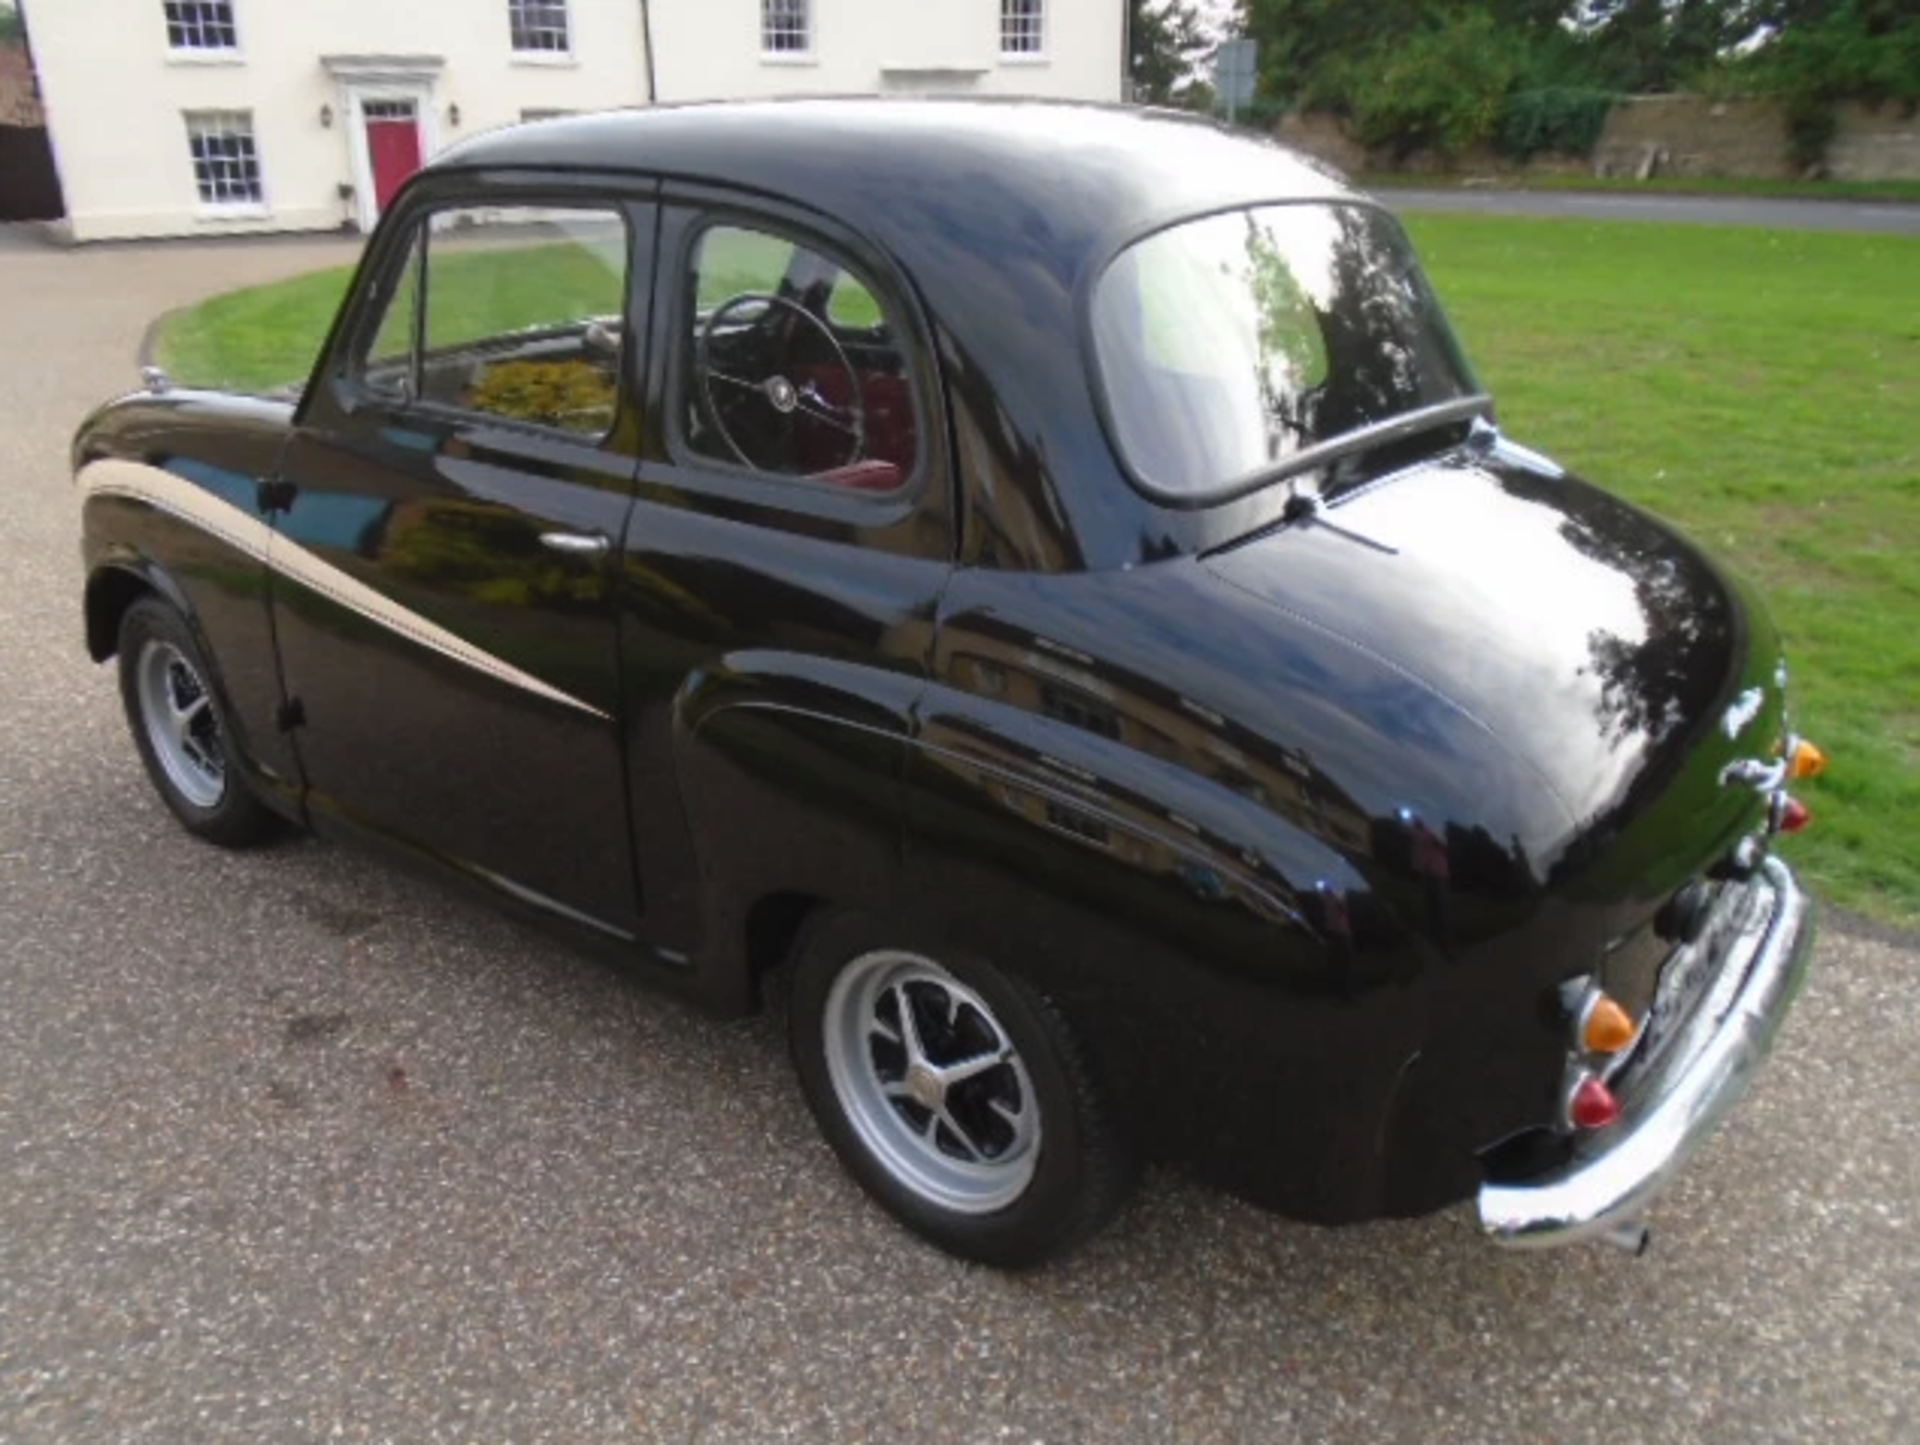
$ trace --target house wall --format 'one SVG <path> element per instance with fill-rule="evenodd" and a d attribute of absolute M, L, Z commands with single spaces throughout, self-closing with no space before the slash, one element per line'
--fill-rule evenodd
<path fill-rule="evenodd" d="M 425 156 L 477 131 L 516 122 L 529 110 L 583 111 L 643 103 L 648 92 L 640 0 L 571 0 L 572 54 L 557 61 L 512 52 L 506 0 L 235 0 L 237 55 L 170 51 L 162 0 L 26 0 L 38 69 L 74 240 L 323 229 L 371 221 L 371 177 L 354 102 L 356 84 L 327 69 L 322 57 L 359 56 L 438 62 L 417 88 Z M 809 93 L 964 92 L 1116 100 L 1121 93 L 1122 0 L 1047 0 L 1045 54 L 1035 58 L 999 55 L 1000 0 L 811 0 L 812 52 L 797 58 L 761 53 L 761 0 L 650 0 L 658 94 L 662 101 Z M 258 208 L 208 208 L 199 202 L 183 112 L 249 111 L 266 194 Z M 408 94 L 406 84 L 366 95 Z"/>
<path fill-rule="evenodd" d="M 1045 51 L 1039 58 L 1000 56 L 1000 0 L 811 0 L 812 53 L 802 58 L 761 52 L 761 0 L 652 0 L 652 23 L 658 60 L 658 90 L 661 101 L 798 94 L 937 93 L 1024 95 L 1104 101 L 1122 98 L 1123 0 L 1047 0 L 1044 13 Z"/>
<path fill-rule="evenodd" d="M 27 0 L 35 55 L 74 240 L 334 228 L 353 220 L 357 206 L 340 196 L 340 187 L 367 184 L 346 85 L 322 64 L 323 55 L 437 56 L 443 62 L 423 88 L 422 129 L 426 154 L 477 131 L 516 122 L 524 109 L 595 109 L 635 103 L 646 93 L 638 0 L 572 0 L 572 55 L 558 60 L 517 56 L 510 47 L 506 0 L 327 0 L 327 4 L 236 0 L 239 54 L 201 57 L 169 51 L 162 0 Z M 211 213 L 199 203 L 183 111 L 250 110 L 263 177 L 264 205 L 253 214 Z M 322 107 L 332 109 L 332 127 L 321 125 Z"/>

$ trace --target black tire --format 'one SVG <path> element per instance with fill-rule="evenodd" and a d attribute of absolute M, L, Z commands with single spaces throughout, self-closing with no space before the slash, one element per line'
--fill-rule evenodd
<path fill-rule="evenodd" d="M 1122 1204 L 1136 1171 L 1084 1053 L 1061 1010 L 1023 981 L 978 958 L 920 943 L 859 914 L 838 911 L 815 918 L 796 943 L 787 1014 L 791 1049 L 804 1095 L 822 1130 L 847 1169 L 876 1200 L 916 1232 L 957 1257 L 1005 1268 L 1026 1268 L 1057 1258 L 1096 1232 Z M 923 1085 L 944 1065 L 997 1058 L 979 1072 L 942 1089 L 937 1110 L 904 1095 L 911 1088 L 904 1044 L 888 1041 L 903 998 L 915 1011 L 915 1041 L 925 1044 Z M 1030 1102 L 1035 1127 L 1027 1144 L 1014 1120 L 1026 1118 Z M 872 1089 L 858 1080 L 862 1061 L 871 1068 Z M 1005 1141 L 987 1138 L 998 1119 Z M 864 1020 L 865 1030 L 848 1030 L 849 1018 Z"/>
<path fill-rule="evenodd" d="M 121 620 L 117 650 L 120 690 L 130 731 L 149 777 L 167 807 L 190 833 L 229 849 L 253 846 L 272 838 L 281 821 L 250 792 L 214 671 L 180 612 L 159 597 L 150 595 L 132 603 Z M 183 702 L 193 718 L 172 742 L 158 717 L 161 707 Z"/>

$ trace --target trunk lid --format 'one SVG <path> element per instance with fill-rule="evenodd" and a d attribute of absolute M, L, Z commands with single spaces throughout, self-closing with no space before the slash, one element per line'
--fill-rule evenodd
<path fill-rule="evenodd" d="M 1721 771 L 1737 757 L 1769 757 L 1784 727 L 1777 640 L 1763 612 L 1742 587 L 1669 526 L 1599 490 L 1497 447 L 1489 452 L 1456 451 L 1334 500 L 1319 514 L 1214 553 L 1206 562 L 1223 580 L 1355 645 L 1450 701 L 1495 737 L 1565 809 L 1571 830 L 1548 878 L 1585 902 L 1633 909 L 1610 930 L 1619 938 L 1754 823 L 1761 802 L 1749 788 L 1722 786 Z"/>

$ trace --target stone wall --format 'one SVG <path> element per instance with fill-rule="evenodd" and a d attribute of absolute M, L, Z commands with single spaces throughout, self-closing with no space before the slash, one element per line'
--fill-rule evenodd
<path fill-rule="evenodd" d="M 1780 108 L 1771 101 L 1743 100 L 1718 102 L 1691 95 L 1630 96 L 1612 107 L 1593 157 L 1596 176 L 1667 175 L 1689 177 L 1731 176 L 1785 178 L 1795 174 L 1790 158 L 1784 120 Z"/>
<path fill-rule="evenodd" d="M 1838 130 L 1826 153 L 1827 170 L 1834 178 L 1844 180 L 1920 180 L 1920 115 L 1908 113 L 1906 107 L 1891 104 L 1875 108 L 1850 103 L 1840 109 Z"/>
<path fill-rule="evenodd" d="M 1280 139 L 1348 171 L 1385 170 L 1517 175 L 1590 172 L 1602 176 L 1641 176 L 1791 178 L 1797 175 L 1781 110 L 1774 102 L 1759 100 L 1715 101 L 1692 95 L 1626 97 L 1612 108 L 1591 161 L 1544 155 L 1522 165 L 1486 150 L 1451 158 L 1428 154 L 1399 159 L 1366 152 L 1330 115 L 1287 116 L 1277 130 Z M 1827 152 L 1825 173 L 1837 179 L 1858 181 L 1920 179 L 1920 115 L 1908 115 L 1900 105 L 1873 107 L 1850 103 L 1840 106 L 1836 134 Z"/>

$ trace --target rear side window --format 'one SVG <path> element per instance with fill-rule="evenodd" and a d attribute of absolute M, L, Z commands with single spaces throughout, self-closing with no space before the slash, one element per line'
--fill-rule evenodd
<path fill-rule="evenodd" d="M 373 330 L 361 368 L 361 384 L 377 395 L 551 429 L 599 441 L 611 431 L 618 407 L 629 247 L 625 223 L 617 211 L 592 208 L 472 207 L 436 211 L 418 226 L 401 273 Z"/>
<path fill-rule="evenodd" d="M 687 304 L 675 380 L 675 404 L 685 448 L 696 458 L 767 474 L 806 479 L 851 490 L 885 493 L 903 486 L 915 468 L 921 438 L 912 373 L 895 325 L 872 288 L 851 265 L 829 251 L 766 228 L 716 223 L 696 233 L 683 283 Z"/>
<path fill-rule="evenodd" d="M 1478 394 L 1475 379 L 1397 223 L 1371 206 L 1297 204 L 1268 206 L 1206 216 L 1150 234 L 1121 252 L 1100 277 L 1092 297 L 1093 342 L 1113 436 L 1134 474 L 1154 492 L 1202 499 L 1299 452 L 1370 425 Z"/>

